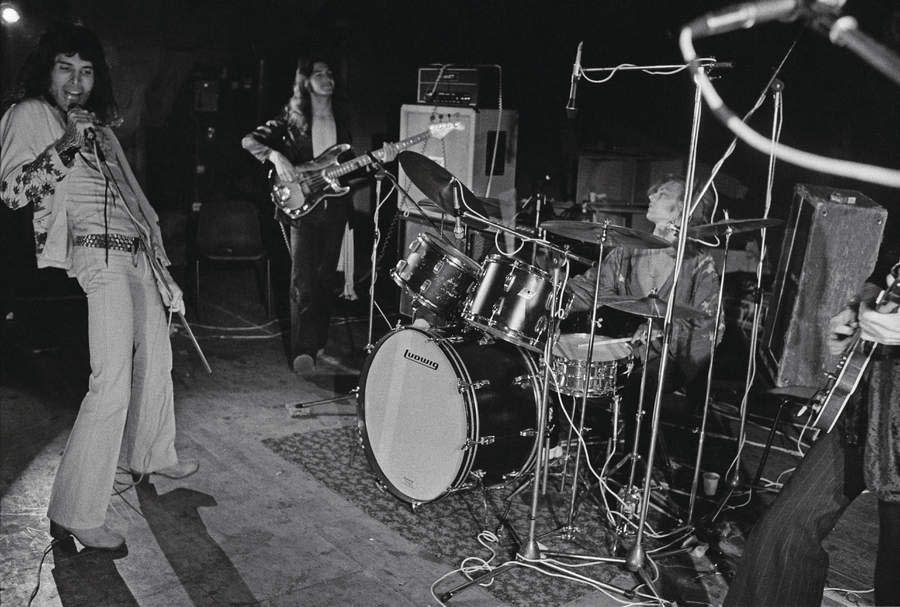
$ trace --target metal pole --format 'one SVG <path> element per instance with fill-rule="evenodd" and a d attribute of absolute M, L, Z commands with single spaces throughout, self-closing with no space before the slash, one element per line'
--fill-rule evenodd
<path fill-rule="evenodd" d="M 384 173 L 382 169 L 375 173 L 376 191 L 376 203 L 373 215 L 374 226 L 373 235 L 374 235 L 371 254 L 371 272 L 369 294 L 370 298 L 368 316 L 368 332 L 367 343 L 365 347 L 366 352 L 371 353 L 374 348 L 372 341 L 373 337 L 374 308 L 377 256 L 377 250 L 380 239 L 379 216 L 380 208 L 382 203 L 381 196 L 382 183 L 384 178 Z"/>
<path fill-rule="evenodd" d="M 668 298 L 663 328 L 663 338 L 661 348 L 657 388 L 651 422 L 651 431 L 638 526 L 634 544 L 626 559 L 626 564 L 630 571 L 640 573 L 645 561 L 645 552 L 642 545 L 650 494 L 650 486 L 658 431 L 664 381 L 667 364 L 669 343 L 671 335 L 671 324 L 675 297 L 684 255 L 697 157 L 697 151 L 702 104 L 702 99 L 699 84 L 695 76 L 695 92 L 690 147 L 685 182 L 685 190 L 676 256 L 672 287 Z M 652 585 L 648 584 L 652 591 Z"/>
<path fill-rule="evenodd" d="M 584 439 L 583 435 L 584 423 L 586 412 L 588 395 L 590 384 L 590 371 L 592 362 L 596 328 L 597 308 L 603 256 L 609 222 L 608 219 L 604 224 L 599 243 L 599 249 L 597 267 L 595 278 L 594 293 L 588 347 L 585 364 L 585 371 L 583 392 L 581 402 L 581 409 L 576 448 L 576 455 L 572 480 L 572 489 L 566 525 L 563 527 L 567 533 L 573 531 L 574 512 L 578 486 L 581 455 L 581 446 Z"/>
<path fill-rule="evenodd" d="M 527 559 L 532 560 L 541 559 L 541 552 L 536 537 L 536 520 L 540 491 L 540 485 L 541 471 L 543 463 L 541 454 L 546 442 L 546 425 L 550 376 L 550 362 L 557 329 L 557 310 L 559 299 L 558 287 L 559 283 L 559 264 L 554 262 L 553 277 L 553 283 L 550 308 L 551 319 L 548 325 L 547 340 L 544 349 L 543 382 L 541 400 L 538 417 L 537 449 L 536 453 L 531 506 L 529 517 L 529 530 L 527 543 L 522 549 L 520 555 Z"/>
<path fill-rule="evenodd" d="M 699 431 L 698 444 L 689 502 L 688 524 L 692 523 L 705 440 L 705 436 L 710 400 L 712 378 L 714 370 L 716 347 L 718 339 L 719 321 L 722 306 L 725 274 L 727 267 L 727 262 L 730 240 L 733 230 L 729 226 L 725 233 L 725 243 L 722 269 L 712 336 L 710 356 L 701 424 Z"/>

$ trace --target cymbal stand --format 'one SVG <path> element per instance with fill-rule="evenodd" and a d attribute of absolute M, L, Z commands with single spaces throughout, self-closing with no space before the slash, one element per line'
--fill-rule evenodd
<path fill-rule="evenodd" d="M 766 254 L 766 242 L 767 230 L 764 226 L 761 231 L 759 253 L 756 270 L 756 282 L 754 296 L 754 312 L 748 354 L 748 362 L 745 380 L 745 388 L 740 407 L 740 419 L 736 452 L 727 481 L 729 488 L 721 500 L 710 521 L 714 521 L 723 510 L 725 505 L 742 482 L 741 473 L 741 463 L 746 433 L 749 394 L 755 378 L 756 351 L 759 335 L 760 315 L 762 300 L 762 282 L 763 266 Z M 774 103 L 773 121 L 771 135 L 772 152 L 769 157 L 766 196 L 763 218 L 767 218 L 770 209 L 774 177 L 775 159 L 774 149 L 780 137 L 782 118 L 781 112 L 782 104 L 783 84 L 776 79 L 770 87 L 773 95 Z"/>
<path fill-rule="evenodd" d="M 540 220 L 542 208 L 545 201 L 545 196 L 539 192 L 534 194 L 535 204 L 535 221 L 534 228 L 536 233 L 540 235 Z M 536 242 L 532 244 L 531 262 L 530 260 L 531 265 L 535 265 L 538 247 L 538 243 Z"/>
<path fill-rule="evenodd" d="M 529 515 L 529 530 L 526 544 L 520 553 L 524 558 L 532 560 L 541 558 L 541 552 L 535 536 L 536 528 L 537 509 L 540 495 L 540 480 L 544 463 L 542 454 L 547 445 L 546 426 L 549 397 L 549 391 L 551 367 L 550 362 L 554 346 L 558 336 L 558 327 L 559 323 L 558 312 L 561 302 L 561 293 L 558 292 L 559 284 L 560 264 L 565 261 L 554 260 L 550 309 L 551 317 L 548 327 L 547 339 L 544 348 L 544 358 L 541 399 L 538 418 L 537 450 L 535 462 L 531 507 Z"/>
<path fill-rule="evenodd" d="M 578 439 L 572 479 L 572 488 L 567 518 L 562 530 L 567 538 L 578 531 L 573 524 L 575 506 L 578 490 L 578 482 L 581 457 L 581 443 L 583 439 L 583 432 L 586 413 L 589 388 L 591 365 L 593 361 L 593 354 L 597 317 L 597 304 L 599 297 L 599 292 L 603 255 L 606 242 L 608 238 L 608 229 L 609 221 L 605 220 L 599 241 L 599 247 L 598 258 L 594 289 L 588 347 L 585 364 L 585 374 L 578 431 Z M 544 359 L 549 362 L 550 358 Z"/>
<path fill-rule="evenodd" d="M 541 400 L 538 409 L 537 449 L 531 483 L 532 494 L 529 515 L 529 527 L 527 540 L 524 545 L 520 543 L 516 558 L 528 561 L 539 561 L 543 559 L 542 552 L 536 538 L 536 530 L 537 510 L 541 491 L 540 484 L 543 462 L 542 453 L 547 444 L 546 425 L 549 398 L 550 366 L 549 361 L 543 368 Z M 558 337 L 558 312 L 562 294 L 558 292 L 560 268 L 561 263 L 565 263 L 564 255 L 560 260 L 554 259 L 552 290 L 550 304 L 551 319 L 548 325 L 547 341 L 544 346 L 544 358 L 548 361 Z M 516 562 L 509 561 L 496 568 L 475 576 L 443 593 L 439 597 L 441 601 L 447 601 L 461 591 L 486 579 L 492 579 L 514 567 Z M 520 491 L 527 483 L 515 490 Z M 500 523 L 506 524 L 505 520 Z"/>
<path fill-rule="evenodd" d="M 710 402 L 712 380 L 714 369 L 719 330 L 719 320 L 721 316 L 725 276 L 731 236 L 734 230 L 729 226 L 724 233 L 725 241 L 723 258 L 714 324 L 710 349 L 710 354 L 701 424 L 699 430 L 698 443 L 690 494 L 687 520 L 688 524 L 692 523 L 700 474 Z M 727 221 L 728 215 L 726 211 L 725 216 Z"/>
<path fill-rule="evenodd" d="M 374 229 L 374 235 L 370 259 L 371 263 L 371 273 L 369 291 L 368 330 L 365 351 L 370 354 L 374 349 L 373 338 L 374 309 L 375 301 L 375 286 L 377 271 L 377 252 L 381 238 L 381 234 L 379 224 L 379 216 L 382 204 L 381 193 L 385 172 L 384 168 L 381 166 L 375 174 L 376 191 L 375 195 L 376 203 L 373 215 Z"/>
<path fill-rule="evenodd" d="M 608 471 L 607 476 L 613 474 L 628 461 L 630 465 L 628 481 L 623 490 L 623 500 L 627 502 L 631 501 L 638 462 L 641 458 L 639 452 L 639 441 L 644 413 L 645 392 L 649 357 L 650 342 L 652 335 L 653 318 L 649 317 L 647 324 L 647 329 L 645 335 L 645 343 L 637 408 L 633 443 L 631 448 L 631 452 L 627 455 Z"/>

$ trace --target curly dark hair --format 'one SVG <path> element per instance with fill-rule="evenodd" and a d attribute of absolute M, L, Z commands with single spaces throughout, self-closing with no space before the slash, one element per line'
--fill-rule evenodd
<path fill-rule="evenodd" d="M 84 60 L 92 62 L 94 69 L 94 86 L 84 108 L 96 114 L 103 123 L 111 123 L 119 119 L 118 109 L 113 93 L 110 73 L 103 48 L 97 36 L 90 30 L 82 25 L 68 24 L 60 24 L 49 29 L 42 35 L 36 48 L 29 54 L 18 75 L 17 82 L 4 106 L 29 98 L 43 98 L 53 102 L 48 97 L 50 78 L 57 54 L 62 54 L 69 57 L 77 54 Z"/>

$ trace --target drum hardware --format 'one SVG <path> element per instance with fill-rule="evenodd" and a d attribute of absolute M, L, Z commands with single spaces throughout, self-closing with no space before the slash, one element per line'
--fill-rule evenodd
<path fill-rule="evenodd" d="M 466 439 L 465 444 L 461 448 L 465 450 L 480 446 L 485 446 L 494 444 L 496 437 L 492 435 L 488 435 L 476 440 L 470 439 Z"/>
<path fill-rule="evenodd" d="M 428 342 L 439 343 L 457 344 L 462 343 L 466 340 L 462 335 L 449 335 L 451 336 L 439 337 L 434 337 L 428 338 Z"/>
<path fill-rule="evenodd" d="M 763 262 L 766 250 L 766 228 L 782 222 L 766 218 L 756 220 L 744 220 L 740 227 L 753 225 L 752 229 L 761 229 L 760 254 L 757 259 L 754 312 L 749 347 L 748 362 L 744 385 L 745 389 L 740 409 L 741 413 L 736 454 L 731 466 L 731 473 L 727 476 L 728 489 L 723 495 L 709 522 L 714 521 L 722 511 L 725 505 L 741 483 L 741 464 L 748 408 L 747 403 L 755 367 L 753 363 L 757 349 L 762 299 L 759 295 L 762 289 Z M 719 230 L 725 235 L 725 262 L 727 258 L 730 235 L 736 231 L 736 221 L 729 221 L 726 213 L 726 221 L 701 227 Z M 692 481 L 691 506 L 694 504 L 698 481 L 700 459 L 705 427 L 702 426 L 698 446 L 698 454 Z M 707 414 L 711 384 L 712 361 L 707 379 L 706 399 L 704 403 L 703 424 Z M 717 305 L 717 314 L 721 313 L 722 294 L 725 274 L 723 264 L 723 269 Z M 689 513 L 689 524 L 692 520 L 693 509 Z M 715 342 L 713 342 L 712 354 L 714 362 Z M 718 315 L 715 328 L 718 329 Z M 770 171 L 774 170 L 770 164 Z M 771 180 L 768 185 L 771 189 Z"/>
<path fill-rule="evenodd" d="M 461 394 L 466 392 L 470 390 L 479 390 L 487 386 L 490 386 L 490 380 L 486 379 L 468 383 L 458 379 L 458 390 Z"/>
<path fill-rule="evenodd" d="M 724 287 L 724 282 L 731 236 L 736 231 L 730 226 L 721 231 L 725 239 L 724 244 L 722 268 L 716 306 L 716 311 L 711 342 L 709 366 L 707 373 L 705 393 L 694 468 L 691 485 L 687 518 L 689 524 L 693 523 L 693 518 L 702 462 L 709 408 L 713 373 L 716 357 L 716 348 L 719 330 L 719 320 L 721 316 Z M 688 236 L 690 237 L 692 229 L 688 228 Z M 703 228 L 711 226 L 697 226 Z M 773 221 L 781 223 L 778 219 Z M 746 221 L 744 225 L 749 225 Z"/>
<path fill-rule="evenodd" d="M 524 387 L 536 381 L 538 377 L 531 375 L 522 375 L 515 377 L 512 381 L 512 383 L 520 387 Z"/>
<path fill-rule="evenodd" d="M 663 379 L 666 366 L 673 313 L 674 297 L 670 297 L 664 314 L 660 372 L 651 425 L 651 437 L 643 488 L 640 497 L 639 522 L 635 539 L 626 559 L 556 553 L 540 549 L 535 540 L 535 515 L 539 493 L 537 480 L 541 471 L 541 457 L 535 467 L 528 540 L 525 546 L 521 544 L 516 558 L 528 559 L 530 565 L 544 572 L 544 556 L 569 556 L 588 562 L 621 564 L 638 577 L 649 593 L 636 593 L 632 590 L 592 580 L 600 588 L 625 595 L 629 599 L 640 597 L 663 602 L 644 566 L 646 558 L 642 543 L 648 507 L 651 473 L 659 424 Z M 629 234 L 618 231 L 626 229 L 605 225 L 598 228 L 596 223 L 594 229 L 586 238 L 582 232 L 576 233 L 576 239 L 605 244 L 608 239 L 612 245 L 639 246 L 643 242 L 644 248 L 669 247 L 669 243 L 653 243 L 642 237 L 628 238 Z M 692 126 L 687 168 L 686 183 L 693 184 L 695 175 L 700 116 L 702 106 L 700 89 L 695 79 Z M 683 199 L 681 225 L 677 243 L 676 260 L 672 293 L 676 291 L 685 249 L 687 224 L 690 213 L 690 190 Z M 519 562 L 507 562 L 483 574 L 471 577 L 468 581 L 438 595 L 439 600 L 445 602 L 465 588 L 477 583 L 484 583 L 513 568 Z M 547 407 L 547 393 L 550 383 L 549 364 L 544 364 L 543 391 L 539 413 L 539 441 L 544 434 L 544 417 Z M 544 347 L 544 361 L 552 361 L 551 343 L 556 332 L 552 326 Z M 593 336 L 596 320 L 596 305 L 591 322 L 591 342 L 589 346 L 588 363 L 593 353 Z M 580 51 L 575 64 L 576 75 L 588 71 L 580 66 Z M 556 573 L 569 571 L 564 567 L 547 564 Z M 553 233 L 552 222 L 544 222 L 548 232 Z M 558 276 L 558 268 L 554 268 L 554 287 Z M 597 298 L 599 282 L 595 287 L 595 303 Z M 616 68 L 600 68 L 615 73 Z M 602 250 L 598 260 L 598 269 L 602 259 Z M 587 390 L 582 401 L 586 403 Z M 552 314 L 552 321 L 559 320 Z M 687 65 L 675 66 L 683 69 Z M 615 232 L 615 238 L 608 238 Z M 637 65 L 632 69 L 642 69 Z"/>
<path fill-rule="evenodd" d="M 312 407 L 339 402 L 357 397 L 359 392 L 359 387 L 357 386 L 352 389 L 347 393 L 328 398 L 318 399 L 310 401 L 304 401 L 293 403 L 285 403 L 285 408 L 291 413 L 299 412 Z"/>

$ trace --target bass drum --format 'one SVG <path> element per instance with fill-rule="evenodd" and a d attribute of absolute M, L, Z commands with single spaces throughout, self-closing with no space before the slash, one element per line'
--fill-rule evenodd
<path fill-rule="evenodd" d="M 358 405 L 358 420 L 360 435 L 369 464 L 386 488 L 398 498 L 415 506 L 435 500 L 452 491 L 464 488 L 471 475 L 489 486 L 526 473 L 533 465 L 538 443 L 536 433 L 540 397 L 538 370 L 531 355 L 521 349 L 506 343 L 481 344 L 472 337 L 449 335 L 408 327 L 395 330 L 380 340 L 368 358 L 362 371 Z"/>

